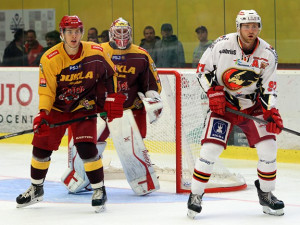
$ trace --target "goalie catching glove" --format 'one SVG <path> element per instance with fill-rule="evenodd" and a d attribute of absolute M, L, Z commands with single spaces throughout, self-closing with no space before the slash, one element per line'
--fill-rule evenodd
<path fill-rule="evenodd" d="M 105 100 L 104 109 L 107 113 L 108 122 L 111 122 L 113 119 L 122 117 L 123 115 L 123 105 L 126 99 L 126 97 L 124 94 L 118 93 L 114 93 L 112 94 L 108 94 L 107 98 Z"/>
<path fill-rule="evenodd" d="M 141 100 L 142 100 L 145 107 L 145 109 L 148 115 L 150 124 L 151 124 L 157 121 L 161 116 L 162 111 L 163 107 L 163 104 L 159 94 L 155 91 L 151 90 L 146 92 L 146 98 L 145 95 L 143 93 L 139 92 L 138 93 L 139 96 Z"/>
<path fill-rule="evenodd" d="M 264 112 L 264 119 L 268 122 L 266 126 L 266 130 L 271 133 L 280 134 L 282 130 L 283 126 L 283 122 L 278 110 L 275 108 L 270 109 L 272 110 L 268 110 Z"/>

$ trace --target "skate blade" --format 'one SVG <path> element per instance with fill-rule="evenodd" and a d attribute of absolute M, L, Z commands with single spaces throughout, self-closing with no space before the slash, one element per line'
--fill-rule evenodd
<path fill-rule="evenodd" d="M 195 217 L 198 213 L 192 210 L 188 209 L 187 215 L 190 219 L 194 219 Z"/>
<path fill-rule="evenodd" d="M 16 208 L 23 208 L 37 203 L 43 201 L 43 197 L 39 197 L 37 198 L 32 201 L 28 203 L 22 204 L 18 204 L 18 202 Z"/>
<path fill-rule="evenodd" d="M 263 207 L 263 212 L 266 214 L 277 216 L 281 216 L 284 215 L 284 210 L 282 209 L 275 210 L 268 208 L 270 207 L 264 206 Z"/>
<path fill-rule="evenodd" d="M 95 213 L 100 213 L 104 211 L 105 211 L 106 208 L 105 205 L 100 205 L 102 206 L 93 206 L 95 210 Z"/>

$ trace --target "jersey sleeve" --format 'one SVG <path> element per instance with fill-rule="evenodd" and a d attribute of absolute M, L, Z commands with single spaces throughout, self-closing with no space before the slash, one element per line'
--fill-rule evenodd
<path fill-rule="evenodd" d="M 43 55 L 41 59 L 41 61 L 39 71 L 39 85 L 38 89 L 39 99 L 39 110 L 45 109 L 49 111 L 50 111 L 52 107 L 55 100 L 56 94 L 57 83 L 56 78 L 57 73 L 55 70 L 56 66 L 56 62 L 50 62 L 50 60 L 45 56 L 47 55 Z"/>
<path fill-rule="evenodd" d="M 207 92 L 210 87 L 212 87 L 216 79 L 215 78 L 215 74 L 216 66 L 217 62 L 216 61 L 219 55 L 218 51 L 216 50 L 217 46 L 213 43 L 209 48 L 208 47 L 202 56 L 197 67 L 198 78 L 201 86 L 204 91 Z M 215 42 L 215 44 L 218 40 L 218 38 Z"/>
<path fill-rule="evenodd" d="M 140 76 L 140 80 L 142 84 L 144 93 L 150 90 L 153 90 L 158 92 L 159 93 L 161 92 L 162 86 L 161 88 L 161 83 L 158 75 L 156 66 L 150 55 L 146 52 L 145 51 L 145 55 L 147 60 L 147 65 L 146 65 L 144 73 Z"/>
<path fill-rule="evenodd" d="M 102 55 L 104 59 L 104 65 L 106 70 L 105 79 L 105 86 L 108 93 L 116 93 L 117 91 L 117 76 L 116 67 L 112 61 L 111 58 L 110 53 L 108 48 L 105 48 L 105 45 L 101 45 L 102 51 Z"/>
<path fill-rule="evenodd" d="M 271 48 L 266 48 L 266 51 L 269 51 L 268 62 L 262 62 L 264 68 L 265 66 L 263 73 L 261 77 L 261 83 L 259 91 L 260 100 L 262 104 L 263 108 L 263 110 L 270 110 L 270 109 L 275 107 L 276 106 L 277 94 L 277 77 L 276 73 L 277 67 L 277 55 L 275 50 Z"/>

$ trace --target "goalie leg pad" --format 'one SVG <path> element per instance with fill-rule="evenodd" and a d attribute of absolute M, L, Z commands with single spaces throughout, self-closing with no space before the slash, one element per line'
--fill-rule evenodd
<path fill-rule="evenodd" d="M 88 187 L 90 183 L 86 176 L 83 177 L 78 173 L 76 171 L 69 168 L 68 168 L 63 175 L 62 174 L 61 180 L 66 187 L 69 191 L 71 193 L 77 193 L 85 189 L 87 190 L 91 190 L 91 188 L 88 188 Z"/>
<path fill-rule="evenodd" d="M 134 192 L 138 195 L 144 195 L 150 193 L 159 189 L 160 188 L 158 180 L 153 167 L 147 150 L 144 144 L 138 128 L 135 121 L 131 110 L 125 110 L 122 118 L 117 118 L 110 122 L 108 122 L 108 125 L 113 142 L 116 149 L 124 171 L 126 177 L 129 184 Z"/>
<path fill-rule="evenodd" d="M 64 184 L 70 193 L 77 193 L 83 191 L 88 191 L 92 190 L 89 180 L 86 174 L 84 169 L 84 165 L 82 160 L 79 156 L 75 145 L 73 145 L 73 146 L 69 148 L 69 164 L 67 169 L 61 178 L 62 183 Z"/>

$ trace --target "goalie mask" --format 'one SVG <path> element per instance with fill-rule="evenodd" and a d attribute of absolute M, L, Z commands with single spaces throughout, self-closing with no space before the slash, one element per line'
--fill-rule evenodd
<path fill-rule="evenodd" d="M 261 31 L 262 27 L 261 17 L 258 14 L 255 10 L 241 10 L 238 14 L 236 20 L 236 26 L 238 34 L 240 33 L 240 30 L 241 24 L 250 23 L 258 23 L 259 25 L 259 31 Z"/>
<path fill-rule="evenodd" d="M 132 33 L 132 29 L 130 25 L 127 21 L 120 17 L 112 23 L 112 24 L 109 31 L 109 37 L 110 41 L 114 43 L 119 49 L 125 49 L 129 47 L 132 41 L 132 36 L 131 38 Z"/>

